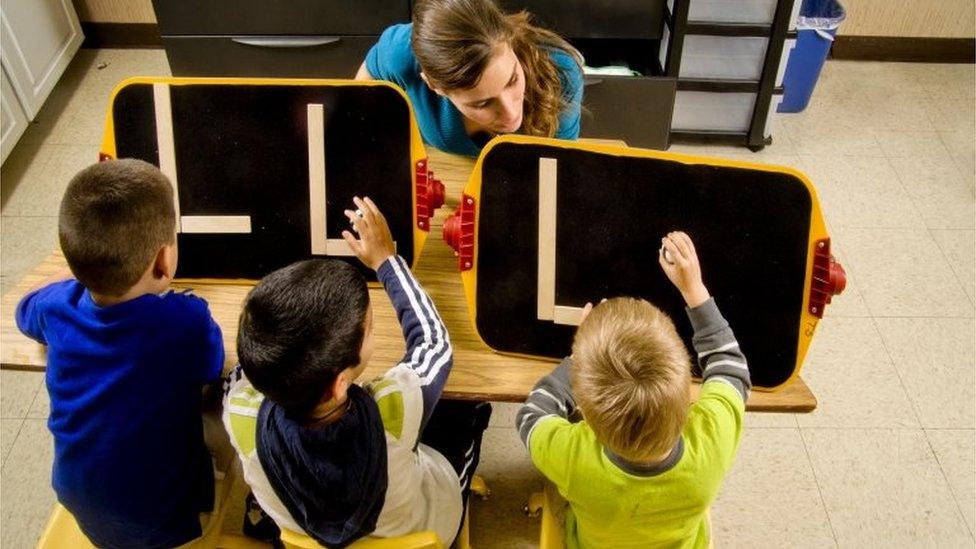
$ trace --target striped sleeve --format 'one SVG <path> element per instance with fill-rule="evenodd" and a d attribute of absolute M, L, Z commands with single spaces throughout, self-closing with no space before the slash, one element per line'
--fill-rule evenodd
<path fill-rule="evenodd" d="M 703 383 L 717 382 L 728 384 L 734 388 L 744 401 L 748 399 L 751 381 L 747 362 L 728 323 L 721 314 L 714 300 L 714 298 L 695 308 L 686 310 L 694 330 L 693 345 L 703 377 Z"/>
<path fill-rule="evenodd" d="M 529 441 L 532 431 L 541 420 L 548 417 L 559 417 L 571 421 L 577 417 L 577 407 L 572 393 L 569 368 L 571 364 L 571 357 L 567 357 L 554 371 L 540 380 L 529 394 L 525 404 L 521 407 L 516 416 L 516 425 L 521 439 L 527 448 L 531 448 Z"/>
<path fill-rule="evenodd" d="M 406 343 L 406 353 L 399 364 L 416 372 L 420 380 L 423 403 L 422 429 L 441 396 L 447 378 L 453 364 L 453 352 L 447 331 L 431 299 L 414 277 L 403 258 L 394 255 L 377 270 L 378 278 L 384 286 L 394 306 Z"/>

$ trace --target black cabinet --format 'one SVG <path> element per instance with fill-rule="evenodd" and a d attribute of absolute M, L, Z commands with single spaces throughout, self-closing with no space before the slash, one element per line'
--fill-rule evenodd
<path fill-rule="evenodd" d="M 391 25 L 410 21 L 412 0 L 291 0 L 282 3 L 253 0 L 205 0 L 190 3 L 183 0 L 152 0 L 173 76 L 352 78 L 382 31 Z M 675 78 L 662 76 L 664 71 L 658 58 L 666 0 L 617 0 L 609 4 L 590 0 L 498 0 L 505 11 L 529 10 L 537 23 L 558 32 L 579 49 L 591 66 L 624 65 L 634 70 L 635 76 L 587 76 L 580 133 L 584 137 L 623 139 L 630 145 L 660 149 L 667 148 L 675 90 Z"/>
<path fill-rule="evenodd" d="M 531 13 L 538 24 L 553 30 L 567 38 L 640 39 L 659 39 L 662 32 L 663 20 L 661 16 L 665 0 L 616 0 L 612 2 L 604 2 L 589 0 L 498 0 L 499 5 L 509 12 L 525 10 Z"/>

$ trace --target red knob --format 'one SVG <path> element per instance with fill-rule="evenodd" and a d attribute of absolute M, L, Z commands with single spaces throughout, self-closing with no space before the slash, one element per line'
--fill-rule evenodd
<path fill-rule="evenodd" d="M 829 269 L 829 282 L 828 287 L 830 296 L 842 294 L 846 287 L 846 273 L 842 265 L 831 255 Z M 828 303 L 830 302 L 830 298 L 828 296 Z"/>
<path fill-rule="evenodd" d="M 455 252 L 459 252 L 460 247 L 461 229 L 461 224 L 460 211 L 455 211 L 454 213 L 445 219 L 442 232 L 444 240 Z"/>
<path fill-rule="evenodd" d="M 433 174 L 431 171 L 430 177 L 431 175 L 430 202 L 431 210 L 435 210 L 443 206 L 445 202 L 444 198 L 445 190 L 443 183 L 437 179 L 433 179 Z"/>

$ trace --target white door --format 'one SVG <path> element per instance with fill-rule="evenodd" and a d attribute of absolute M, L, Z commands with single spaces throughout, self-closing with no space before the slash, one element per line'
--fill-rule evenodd
<path fill-rule="evenodd" d="M 71 0 L 4 0 L 0 6 L 0 57 L 9 74 L 10 82 L 20 100 L 29 120 L 34 120 L 41 106 L 80 46 L 83 39 L 81 28 Z"/>
<path fill-rule="evenodd" d="M 0 69 L 0 90 L 2 94 L 0 98 L 0 164 L 4 161 L 28 125 L 28 120 L 12 87 L 5 69 Z"/>

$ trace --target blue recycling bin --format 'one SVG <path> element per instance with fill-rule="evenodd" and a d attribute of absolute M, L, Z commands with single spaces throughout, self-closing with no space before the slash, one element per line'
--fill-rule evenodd
<path fill-rule="evenodd" d="M 776 112 L 796 113 L 804 110 L 808 104 L 823 66 L 831 47 L 838 28 L 846 16 L 845 10 L 837 0 L 803 0 L 797 24 L 797 42 L 789 57 L 783 81 L 784 96 Z"/>

